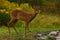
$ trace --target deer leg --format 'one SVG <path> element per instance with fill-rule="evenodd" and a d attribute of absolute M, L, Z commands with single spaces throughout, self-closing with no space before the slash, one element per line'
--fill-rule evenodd
<path fill-rule="evenodd" d="M 7 35 L 9 36 L 7 40 L 9 39 L 10 40 L 10 25 L 9 24 L 7 25 L 8 31 L 9 34 Z"/>
<path fill-rule="evenodd" d="M 17 30 L 16 29 L 15 24 L 17 21 L 17 19 L 15 19 L 13 23 L 13 28 L 17 34 L 19 34 Z"/>
<path fill-rule="evenodd" d="M 26 22 L 25 25 L 25 29 L 27 32 L 31 32 L 29 29 L 29 22 Z"/>
<path fill-rule="evenodd" d="M 26 23 L 25 26 L 25 31 L 28 32 L 29 30 L 29 26 L 28 28 L 29 23 Z"/>
<path fill-rule="evenodd" d="M 16 32 L 17 33 L 18 33 L 15 27 L 16 26 L 14 26 L 17 21 L 17 19 L 11 18 L 10 22 L 8 23 L 8 27 L 9 26 L 13 25 L 13 27 Z"/>
<path fill-rule="evenodd" d="M 9 22 L 8 24 L 7 22 L 7 25 L 9 33 L 10 33 L 10 27 L 14 20 L 12 17 L 10 21 Z"/>
<path fill-rule="evenodd" d="M 16 29 L 15 25 L 14 24 L 13 28 L 17 34 L 19 34 L 17 30 Z"/>
<path fill-rule="evenodd" d="M 15 20 L 17 19 L 11 18 L 11 19 L 8 24 L 9 25 L 11 25 L 14 21 Z"/>
<path fill-rule="evenodd" d="M 8 30 L 10 36 L 10 27 L 8 27 Z"/>
<path fill-rule="evenodd" d="M 25 37 L 27 37 L 29 32 L 29 25 L 28 27 L 29 23 L 27 21 L 25 24 Z"/>

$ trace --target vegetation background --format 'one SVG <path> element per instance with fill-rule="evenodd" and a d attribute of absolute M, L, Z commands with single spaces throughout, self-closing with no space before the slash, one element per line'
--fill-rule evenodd
<path fill-rule="evenodd" d="M 36 32 L 42 31 L 53 30 L 60 30 L 60 0 L 0 0 L 0 40 L 8 40 L 8 34 L 7 30 L 9 30 L 4 26 L 10 19 L 10 15 L 9 17 L 10 11 L 11 11 L 15 9 L 22 10 L 24 10 L 28 12 L 34 12 L 34 9 L 32 7 L 36 8 L 34 7 L 36 7 L 40 9 L 40 11 L 33 21 L 31 22 L 29 26 L 31 28 L 29 28 L 31 32 L 31 35 L 28 36 L 27 40 L 35 40 L 33 36 L 34 36 Z M 21 36 L 17 36 L 17 35 L 11 27 L 11 35 L 10 33 L 11 37 L 10 35 L 11 38 L 9 39 L 14 40 L 19 40 L 19 38 L 22 40 L 23 39 L 24 29 L 24 22 L 19 20 L 18 22 L 17 20 L 16 27 L 18 31 L 19 31 Z"/>

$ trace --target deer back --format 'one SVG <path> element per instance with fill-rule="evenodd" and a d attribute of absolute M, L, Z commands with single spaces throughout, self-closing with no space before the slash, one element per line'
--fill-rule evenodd
<path fill-rule="evenodd" d="M 13 18 L 18 19 L 26 21 L 30 20 L 34 15 L 33 13 L 31 14 L 28 12 L 21 10 L 13 10 L 10 15 L 12 19 Z"/>

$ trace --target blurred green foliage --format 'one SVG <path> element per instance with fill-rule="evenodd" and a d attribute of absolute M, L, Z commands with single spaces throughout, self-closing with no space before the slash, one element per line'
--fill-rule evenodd
<path fill-rule="evenodd" d="M 22 9 L 29 12 L 34 12 L 34 10 L 31 6 L 30 7 L 28 3 L 23 3 L 25 4 L 21 4 L 20 7 Z"/>
<path fill-rule="evenodd" d="M 10 2 L 6 0 L 0 0 L 0 8 L 1 10 L 5 10 L 6 11 L 1 13 L 2 15 L 9 14 L 10 13 L 10 11 L 14 10 L 14 9 L 18 9 L 18 10 L 24 10 L 29 12 L 34 12 L 34 9 L 32 8 L 32 6 L 29 5 L 31 3 L 34 6 L 36 4 L 36 5 L 38 4 L 38 5 L 41 5 L 39 7 L 42 6 L 41 11 L 43 12 L 41 14 L 44 13 L 44 14 L 47 14 L 47 13 L 50 14 L 51 13 L 51 15 L 54 14 L 54 15 L 57 15 L 55 14 L 56 13 L 56 5 L 55 4 L 56 4 L 56 1 L 55 0 L 53 1 L 52 0 L 25 0 L 27 2 L 29 1 L 29 3 L 23 3 L 22 1 L 21 4 L 19 4 L 15 2 Z M 34 21 L 32 21 L 31 26 L 33 27 L 35 25 L 35 26 L 47 26 L 50 25 L 51 26 L 52 23 L 54 22 L 49 22 L 49 21 L 48 22 L 46 21 L 48 19 L 48 20 L 52 20 L 52 21 L 55 20 L 53 16 L 53 19 L 45 18 L 46 16 L 41 17 L 41 15 L 38 15 Z M 8 19 L 2 19 L 4 21 L 4 20 L 8 20 Z M 51 16 L 47 16 L 47 17 L 51 17 L 52 18 Z M 59 17 L 57 21 L 59 20 Z M 40 18 L 42 18 L 41 20 Z M 18 0 L 15 1 L 18 1 Z M 42 4 L 39 4 L 42 3 Z M 2 16 L 1 17 L 3 18 Z M 57 18 L 55 17 L 55 18 Z M 51 23 L 49 24 L 49 23 Z M 13 1 L 13 0 L 12 1 Z M 51 1 L 52 1 L 52 2 Z M 44 18 L 45 18 L 45 19 Z M 7 21 L 8 22 L 8 21 Z M 37 23 L 37 24 L 36 24 Z"/>
<path fill-rule="evenodd" d="M 0 12 L 0 25 L 5 25 L 9 22 L 10 18 L 11 17 L 7 14 Z"/>

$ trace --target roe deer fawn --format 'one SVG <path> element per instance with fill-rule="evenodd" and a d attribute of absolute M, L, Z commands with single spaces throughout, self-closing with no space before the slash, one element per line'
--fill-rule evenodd
<path fill-rule="evenodd" d="M 14 10 L 12 11 L 11 11 L 10 15 L 11 19 L 8 24 L 8 28 L 10 32 L 10 28 L 9 27 L 13 24 L 14 25 L 15 24 L 17 20 L 21 20 L 25 22 L 25 33 L 26 35 L 29 30 L 29 26 L 28 26 L 31 21 L 35 18 L 38 13 L 38 11 L 33 11 L 35 12 L 31 14 L 25 11 L 21 10 Z M 14 30 L 18 33 L 15 27 L 16 26 L 13 26 Z"/>

